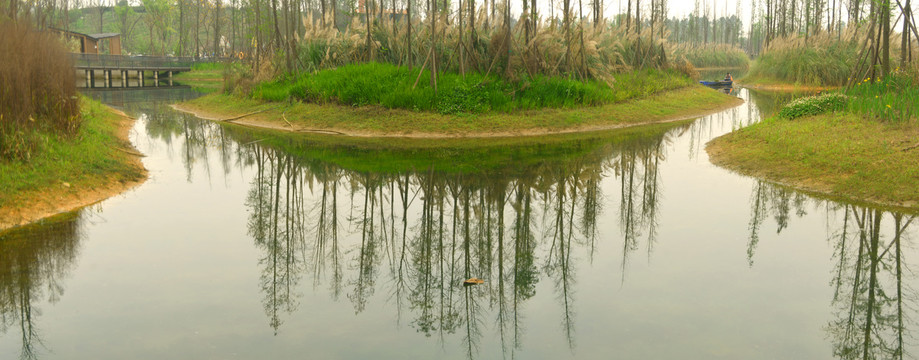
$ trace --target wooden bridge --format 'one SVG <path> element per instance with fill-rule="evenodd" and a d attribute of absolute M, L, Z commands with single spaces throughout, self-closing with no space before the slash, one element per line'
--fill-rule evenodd
<path fill-rule="evenodd" d="M 96 87 L 97 70 L 105 79 L 104 87 L 112 87 L 114 78 L 120 78 L 121 87 L 129 87 L 128 77 L 137 77 L 139 86 L 144 86 L 145 75 L 152 74 L 154 86 L 159 86 L 160 75 L 165 75 L 171 84 L 173 74 L 178 72 L 189 71 L 194 63 L 214 61 L 208 60 L 196 59 L 192 57 L 167 57 L 90 54 L 72 53 L 70 56 L 76 70 L 85 72 L 86 87 Z"/>

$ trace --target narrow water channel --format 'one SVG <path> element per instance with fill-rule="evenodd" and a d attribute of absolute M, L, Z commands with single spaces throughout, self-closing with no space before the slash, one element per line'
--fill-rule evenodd
<path fill-rule="evenodd" d="M 752 123 L 775 108 L 776 97 L 740 90 L 745 105 L 691 122 L 605 133 L 481 147 L 458 144 L 426 144 L 421 148 L 345 145 L 324 137 L 281 135 L 207 122 L 171 110 L 167 105 L 196 95 L 188 88 L 145 90 L 100 90 L 91 93 L 140 118 L 131 136 L 152 176 L 143 186 L 99 204 L 0 236 L 0 359 L 816 359 L 895 358 L 917 354 L 917 252 L 918 227 L 912 215 L 819 199 L 712 166 L 704 150 L 706 141 Z M 484 285 L 462 286 L 463 278 L 484 278 Z"/>

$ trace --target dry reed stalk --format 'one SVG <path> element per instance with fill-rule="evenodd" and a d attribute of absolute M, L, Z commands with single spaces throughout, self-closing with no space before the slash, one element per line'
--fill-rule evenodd
<path fill-rule="evenodd" d="M 76 92 L 75 70 L 60 39 L 50 33 L 37 30 L 27 22 L 4 21 L 0 25 L 0 67 L 0 160 L 19 159 L 29 159 L 39 148 L 40 144 L 36 134 L 40 132 L 61 136 L 71 136 L 76 133 L 82 122 L 79 115 L 79 102 Z"/>

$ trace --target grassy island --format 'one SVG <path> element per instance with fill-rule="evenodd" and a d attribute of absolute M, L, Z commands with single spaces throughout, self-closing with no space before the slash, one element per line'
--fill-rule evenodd
<path fill-rule="evenodd" d="M 748 175 L 759 177 L 835 197 L 889 205 L 917 210 L 919 205 L 919 106 L 914 99 L 919 98 L 919 70 L 898 70 L 885 79 L 872 81 L 867 79 L 849 90 L 796 100 L 785 107 L 775 116 L 755 125 L 741 129 L 716 139 L 708 144 L 707 149 L 714 163 Z"/>
<path fill-rule="evenodd" d="M 610 129 L 640 124 L 684 119 L 698 116 L 739 103 L 737 99 L 697 85 L 689 78 L 675 71 L 649 69 L 617 75 L 614 84 L 549 77 L 536 77 L 512 82 L 493 76 L 474 73 L 441 75 L 437 96 L 426 81 L 426 73 L 386 64 L 370 63 L 343 67 L 258 84 L 245 92 L 214 94 L 181 104 L 178 108 L 217 120 L 231 119 L 244 124 L 304 132 L 328 132 L 355 136 L 456 137 L 482 137 L 536 135 Z"/>

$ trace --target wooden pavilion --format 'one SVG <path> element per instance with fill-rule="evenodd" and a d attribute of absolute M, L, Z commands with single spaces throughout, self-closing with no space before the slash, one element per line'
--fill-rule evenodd
<path fill-rule="evenodd" d="M 113 55 L 121 55 L 121 35 L 117 33 L 84 34 L 72 31 L 55 28 L 48 29 L 69 39 L 74 39 L 78 41 L 80 45 L 80 53 L 89 54 L 100 54 L 100 48 L 107 44 L 108 54 Z"/>

